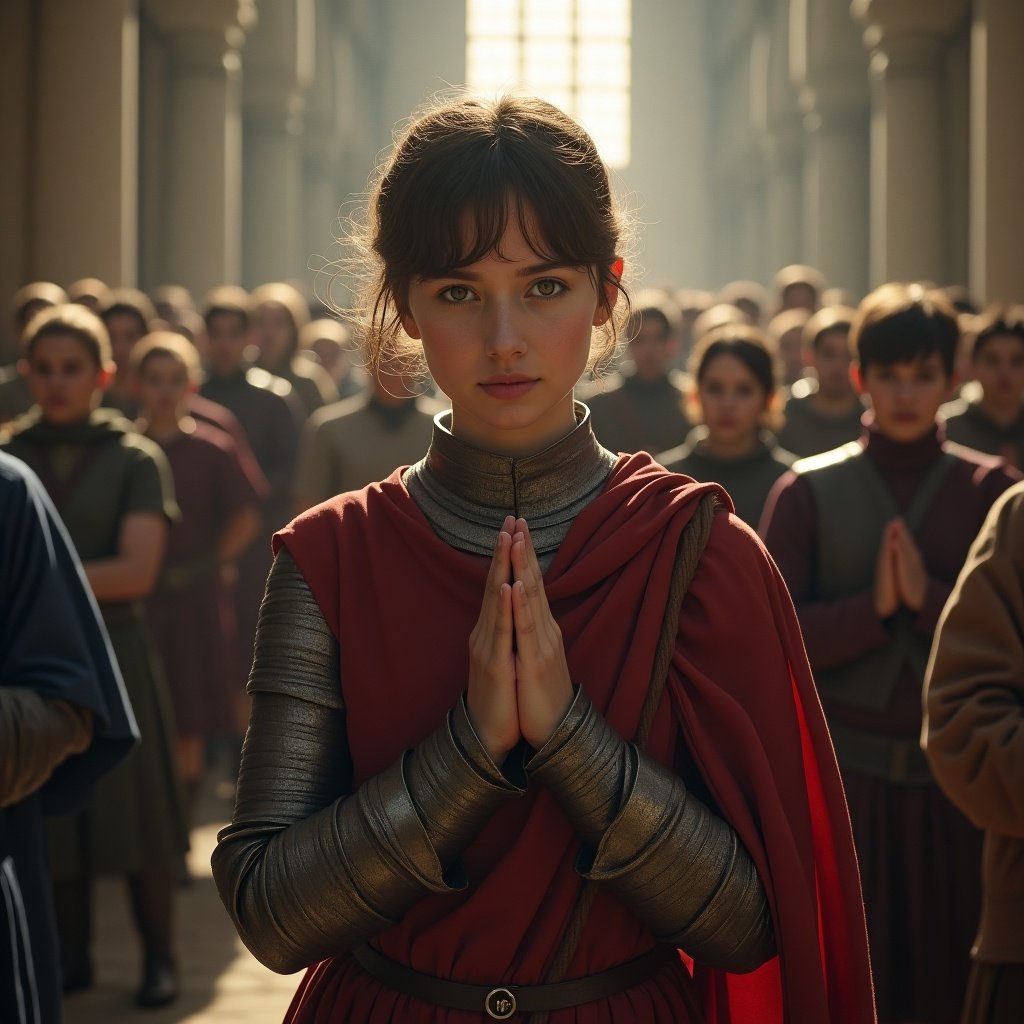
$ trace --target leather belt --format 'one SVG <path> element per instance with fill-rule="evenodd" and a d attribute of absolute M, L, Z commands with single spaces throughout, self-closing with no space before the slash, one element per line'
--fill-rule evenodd
<path fill-rule="evenodd" d="M 671 962 L 681 963 L 676 948 L 660 944 L 637 958 L 604 971 L 576 979 L 556 983 L 532 985 L 480 985 L 457 982 L 422 973 L 389 958 L 366 944 L 352 949 L 352 956 L 364 971 L 390 989 L 445 1008 L 486 1014 L 492 1020 L 506 1020 L 518 1013 L 546 1012 L 572 1007 L 606 998 L 646 980 Z"/>
<path fill-rule="evenodd" d="M 839 765 L 844 770 L 902 785 L 923 785 L 933 783 L 934 778 L 917 737 L 903 737 L 874 733 L 847 725 L 833 716 L 829 721 L 829 728 Z"/>

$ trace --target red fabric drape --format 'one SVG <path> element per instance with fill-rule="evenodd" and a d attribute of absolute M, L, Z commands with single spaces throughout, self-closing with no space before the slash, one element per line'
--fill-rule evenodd
<path fill-rule="evenodd" d="M 857 870 L 843 792 L 791 602 L 774 565 L 753 533 L 732 516 L 720 515 L 681 613 L 676 654 L 648 750 L 669 766 L 681 735 L 718 806 L 753 855 L 773 907 L 779 955 L 752 975 L 732 975 L 696 966 L 693 986 L 661 978 L 606 1002 L 552 1015 L 552 1022 L 613 1020 L 700 1021 L 691 990 L 697 988 L 707 1021 L 812 1024 L 873 1021 L 869 968 Z M 466 685 L 469 635 L 478 614 L 488 560 L 455 551 L 436 536 L 395 472 L 388 480 L 313 508 L 276 535 L 295 557 L 341 646 L 341 678 L 356 785 L 382 770 L 437 726 Z M 545 576 L 548 599 L 563 633 L 569 668 L 610 724 L 628 738 L 636 731 L 653 663 L 677 542 L 707 486 L 667 473 L 646 455 L 622 456 L 601 495 L 578 516 Z M 470 884 L 464 893 L 426 897 L 373 943 L 385 954 L 427 973 L 475 983 L 542 981 L 580 886 L 573 865 L 578 843 L 559 805 L 536 784 L 525 797 L 500 809 L 463 856 Z M 380 988 L 342 955 L 310 970 L 292 1008 L 295 1021 L 378 1019 L 468 1021 L 474 1017 L 426 1007 Z M 638 955 L 652 945 L 651 934 L 607 892 L 600 893 L 568 976 L 591 974 Z"/>

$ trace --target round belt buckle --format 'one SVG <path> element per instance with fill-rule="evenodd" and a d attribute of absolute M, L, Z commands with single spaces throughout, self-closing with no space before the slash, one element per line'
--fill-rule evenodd
<path fill-rule="evenodd" d="M 496 1020 L 507 1020 L 516 1012 L 517 1006 L 516 997 L 510 989 L 498 987 L 490 991 L 485 998 L 484 1009 L 489 1017 Z"/>

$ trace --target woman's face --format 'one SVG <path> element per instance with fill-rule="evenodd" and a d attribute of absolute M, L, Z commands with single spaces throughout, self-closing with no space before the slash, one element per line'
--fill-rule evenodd
<path fill-rule="evenodd" d="M 76 336 L 68 334 L 52 334 L 38 338 L 33 347 L 31 356 L 20 365 L 34 402 L 39 405 L 44 419 L 48 422 L 59 425 L 73 424 L 87 419 L 100 392 L 107 383 L 109 371 L 99 366 L 87 346 Z"/>
<path fill-rule="evenodd" d="M 183 363 L 169 355 L 154 353 L 146 359 L 136 378 L 136 392 L 143 415 L 152 420 L 162 422 L 177 418 L 191 386 L 188 371 Z"/>
<path fill-rule="evenodd" d="M 137 343 L 145 336 L 146 328 L 140 318 L 131 313 L 121 312 L 108 315 L 105 320 L 111 343 L 111 355 L 117 367 L 119 383 L 127 378 L 131 353 Z"/>
<path fill-rule="evenodd" d="M 994 406 L 1011 408 L 1019 405 L 1024 395 L 1024 340 L 1013 334 L 1001 334 L 987 338 L 972 362 L 973 374 L 982 387 L 985 399 Z"/>
<path fill-rule="evenodd" d="M 712 357 L 704 366 L 698 386 L 698 396 L 710 442 L 737 448 L 747 442 L 754 443 L 771 399 L 755 376 L 742 360 L 727 352 Z"/>
<path fill-rule="evenodd" d="M 271 368 L 281 366 L 290 356 L 295 344 L 295 328 L 290 314 L 285 307 L 277 303 L 268 302 L 259 307 L 253 319 L 253 333 L 260 352 L 260 361 L 263 366 Z"/>
<path fill-rule="evenodd" d="M 603 324 L 609 315 L 586 269 L 547 263 L 535 253 L 523 235 L 515 215 L 511 215 L 499 248 L 474 264 L 437 279 L 415 279 L 409 288 L 408 309 L 401 318 L 406 333 L 422 343 L 425 360 L 438 387 L 452 400 L 452 432 L 476 447 L 512 456 L 534 454 L 568 433 L 574 427 L 573 388 L 587 365 L 593 327 Z"/>

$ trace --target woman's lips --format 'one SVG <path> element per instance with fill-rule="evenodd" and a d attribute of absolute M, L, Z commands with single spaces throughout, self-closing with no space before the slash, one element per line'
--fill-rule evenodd
<path fill-rule="evenodd" d="M 538 379 L 511 379 L 506 381 L 500 380 L 492 380 L 480 383 L 480 387 L 490 396 L 500 399 L 515 399 L 527 394 L 538 383 Z"/>

